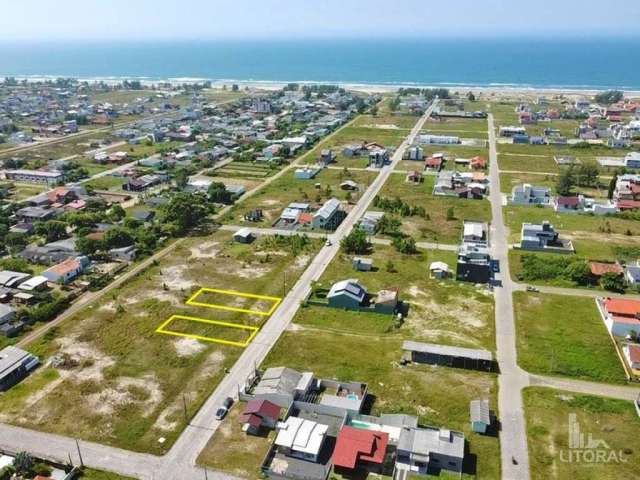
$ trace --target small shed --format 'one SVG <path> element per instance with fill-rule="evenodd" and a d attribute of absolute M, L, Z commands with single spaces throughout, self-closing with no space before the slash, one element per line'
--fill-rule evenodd
<path fill-rule="evenodd" d="M 242 228 L 235 233 L 233 237 L 236 242 L 241 243 L 248 244 L 254 241 L 255 237 L 249 228 Z"/>
<path fill-rule="evenodd" d="M 491 415 L 489 407 L 489 399 L 478 399 L 470 402 L 470 417 L 472 430 L 477 433 L 486 433 L 491 424 Z"/>
<path fill-rule="evenodd" d="M 431 263 L 429 268 L 430 272 L 430 277 L 438 279 L 444 279 L 450 277 L 450 270 L 448 264 L 443 262 L 437 261 Z"/>
<path fill-rule="evenodd" d="M 352 261 L 352 265 L 355 270 L 360 271 L 371 271 L 373 267 L 373 263 L 372 259 L 365 258 L 359 257 L 354 257 Z"/>

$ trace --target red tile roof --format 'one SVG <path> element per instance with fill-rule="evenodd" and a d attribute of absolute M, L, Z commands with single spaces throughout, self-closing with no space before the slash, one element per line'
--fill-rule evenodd
<path fill-rule="evenodd" d="M 640 346 L 638 345 L 627 345 L 628 348 L 630 361 L 633 363 L 640 363 Z"/>
<path fill-rule="evenodd" d="M 640 314 L 640 301 L 627 299 L 615 298 L 606 298 L 603 302 L 606 311 L 614 316 L 632 316 L 634 317 Z"/>
<path fill-rule="evenodd" d="M 558 205 L 573 206 L 577 206 L 579 203 L 579 198 L 577 197 L 566 197 L 558 196 L 557 201 Z"/>
<path fill-rule="evenodd" d="M 313 221 L 313 215 L 310 213 L 304 212 L 299 215 L 298 222 L 300 225 L 304 225 L 309 224 Z"/>
<path fill-rule="evenodd" d="M 255 423 L 255 418 L 261 419 L 264 418 L 270 418 L 276 420 L 280 417 L 281 407 L 267 400 L 250 400 L 245 409 L 239 418 L 241 423 L 249 423 L 254 426 L 258 426 L 261 422 Z"/>
<path fill-rule="evenodd" d="M 351 469 L 355 469 L 359 461 L 365 461 L 370 463 L 379 464 L 383 463 L 389 439 L 388 433 L 361 429 L 348 426 L 344 426 L 338 436 L 335 447 L 333 457 L 334 466 Z"/>
<path fill-rule="evenodd" d="M 609 273 L 622 274 L 623 270 L 622 266 L 616 263 L 609 263 L 589 262 L 590 269 L 592 274 L 596 276 L 601 276 L 605 274 L 605 273 Z"/>

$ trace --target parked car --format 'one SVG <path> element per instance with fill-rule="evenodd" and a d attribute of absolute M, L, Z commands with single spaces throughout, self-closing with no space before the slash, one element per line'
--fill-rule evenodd
<path fill-rule="evenodd" d="M 531 286 L 527 286 L 526 289 L 526 291 L 533 292 L 539 292 L 539 289 L 535 287 Z"/>
<path fill-rule="evenodd" d="M 222 420 L 226 416 L 234 401 L 231 397 L 227 397 L 224 401 L 223 403 L 218 409 L 215 416 L 217 420 Z"/>

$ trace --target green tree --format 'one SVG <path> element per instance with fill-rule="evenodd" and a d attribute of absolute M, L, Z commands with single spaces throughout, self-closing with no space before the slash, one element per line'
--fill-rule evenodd
<path fill-rule="evenodd" d="M 455 212 L 453 207 L 449 207 L 446 212 L 446 220 L 449 221 L 455 220 Z"/>
<path fill-rule="evenodd" d="M 115 227 L 108 230 L 105 234 L 104 241 L 104 245 L 106 249 L 121 248 L 126 247 L 134 244 L 134 239 L 128 229 L 120 227 Z"/>
<path fill-rule="evenodd" d="M 113 221 L 117 222 L 121 220 L 125 217 L 126 217 L 126 212 L 122 206 L 118 204 L 114 204 L 109 211 L 109 218 Z"/>
<path fill-rule="evenodd" d="M 624 96 L 624 92 L 617 90 L 610 90 L 599 93 L 595 97 L 595 102 L 603 104 L 611 104 L 616 103 L 622 100 Z"/>
<path fill-rule="evenodd" d="M 575 172 L 574 176 L 576 185 L 584 187 L 594 187 L 598 185 L 598 179 L 600 171 L 596 162 L 594 161 L 586 161 L 578 166 Z"/>
<path fill-rule="evenodd" d="M 227 204 L 231 203 L 231 195 L 228 191 L 224 183 L 218 182 L 214 182 L 208 187 L 207 194 L 211 202 Z"/>
<path fill-rule="evenodd" d="M 29 475 L 34 467 L 35 463 L 33 457 L 27 452 L 22 451 L 16 454 L 13 461 L 13 465 L 18 475 Z"/>
<path fill-rule="evenodd" d="M 617 182 L 618 175 L 619 174 L 615 173 L 609 183 L 607 196 L 609 200 L 613 199 L 614 194 Z"/>
<path fill-rule="evenodd" d="M 52 242 L 67 238 L 67 223 L 61 221 L 55 220 L 48 220 L 50 221 L 35 223 L 35 230 L 38 235 L 44 236 L 47 242 Z"/>
<path fill-rule="evenodd" d="M 202 195 L 185 192 L 180 192 L 173 196 L 168 203 L 161 207 L 161 216 L 163 221 L 175 225 L 179 233 L 183 233 L 188 230 L 197 226 L 206 218 L 209 210 L 205 200 Z"/>
<path fill-rule="evenodd" d="M 572 194 L 573 188 L 575 185 L 575 179 L 573 167 L 569 167 L 569 168 L 562 170 L 559 175 L 556 184 L 556 190 L 559 196 L 568 196 Z"/>
<path fill-rule="evenodd" d="M 16 257 L 8 257 L 0 260 L 0 267 L 5 270 L 30 274 L 34 273 L 33 269 L 27 261 L 22 258 Z"/>
<path fill-rule="evenodd" d="M 367 239 L 367 235 L 364 231 L 357 229 L 353 229 L 351 233 L 342 239 L 341 243 L 341 247 L 345 253 L 350 254 L 365 254 L 369 252 L 371 246 Z"/>
<path fill-rule="evenodd" d="M 78 251 L 84 255 L 92 255 L 99 251 L 104 249 L 104 243 L 100 240 L 89 238 L 85 236 L 77 238 L 76 243 L 76 247 Z"/>
<path fill-rule="evenodd" d="M 398 236 L 393 239 L 393 244 L 396 249 L 399 253 L 406 254 L 408 255 L 417 253 L 417 248 L 415 240 L 409 236 Z"/>
<path fill-rule="evenodd" d="M 476 100 L 476 98 L 473 92 L 471 91 L 470 90 L 467 94 L 467 99 L 471 102 L 475 102 Z"/>
<path fill-rule="evenodd" d="M 625 285 L 623 277 L 621 275 L 611 272 L 607 272 L 600 277 L 600 286 L 606 290 L 621 293 L 625 291 Z"/>
<path fill-rule="evenodd" d="M 371 107 L 370 111 L 371 115 L 375 117 L 378 113 L 378 109 L 377 105 L 375 105 Z"/>

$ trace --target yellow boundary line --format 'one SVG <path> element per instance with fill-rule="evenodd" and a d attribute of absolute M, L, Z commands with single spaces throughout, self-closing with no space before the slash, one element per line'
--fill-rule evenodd
<path fill-rule="evenodd" d="M 245 313 L 263 316 L 271 316 L 273 313 L 282 301 L 282 297 L 276 297 L 246 293 L 230 290 L 225 290 L 209 288 L 202 288 L 190 297 L 186 302 L 187 305 L 211 308 L 221 310 Z M 256 310 L 246 309 L 211 303 L 196 302 L 196 297 L 197 298 L 204 293 L 214 293 L 245 298 L 251 298 L 261 300 L 268 300 L 274 302 L 268 312 Z"/>
<path fill-rule="evenodd" d="M 218 321 L 180 315 L 173 315 L 156 329 L 156 333 L 160 333 L 170 335 L 195 339 L 209 342 L 239 347 L 243 348 L 247 347 L 259 331 L 259 327 L 238 324 L 227 322 Z M 177 332 L 165 329 L 168 325 L 178 319 L 185 320 L 231 328 L 242 330 L 246 330 L 251 332 L 248 338 L 245 342 L 236 342 L 212 337 L 208 337 L 200 335 Z"/>

